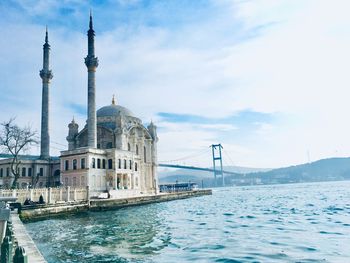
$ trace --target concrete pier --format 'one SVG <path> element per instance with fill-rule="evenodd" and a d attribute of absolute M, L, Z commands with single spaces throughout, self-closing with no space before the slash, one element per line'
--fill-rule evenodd
<path fill-rule="evenodd" d="M 22 246 L 25 250 L 28 256 L 28 262 L 42 263 L 46 263 L 47 262 L 42 255 L 36 246 L 34 242 L 27 232 L 17 213 L 15 212 L 16 213 L 11 213 L 11 218 L 15 237 L 16 237 L 19 246 Z"/>
<path fill-rule="evenodd" d="M 134 197 L 121 198 L 109 199 L 91 199 L 85 202 L 74 202 L 55 204 L 51 204 L 22 207 L 20 216 L 23 221 L 31 220 L 36 219 L 41 219 L 50 218 L 54 216 L 90 211 L 100 211 L 107 210 L 116 209 L 129 206 L 134 206 L 175 200 L 201 196 L 206 195 L 212 195 L 212 189 L 202 189 L 200 190 L 186 191 L 170 193 L 162 193 L 155 195 L 145 195 Z"/>

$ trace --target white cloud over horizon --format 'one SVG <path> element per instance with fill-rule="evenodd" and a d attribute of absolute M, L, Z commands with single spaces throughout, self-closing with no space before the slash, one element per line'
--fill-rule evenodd
<path fill-rule="evenodd" d="M 0 40 L 2 112 L 0 122 L 15 116 L 20 124 L 30 124 L 40 132 L 41 84 L 39 72 L 42 66 L 42 48 L 45 24 L 49 24 L 49 39 L 51 46 L 51 64 L 54 76 L 51 86 L 51 139 L 55 142 L 52 146 L 61 149 L 68 131 L 67 126 L 73 115 L 81 127 L 85 124 L 84 110 L 86 106 L 86 70 L 83 60 L 87 53 L 86 33 L 88 20 L 85 16 L 89 8 L 93 7 L 96 36 L 96 52 L 100 62 L 97 72 L 97 108 L 110 104 L 112 95 L 116 93 L 118 103 L 130 109 L 146 123 L 152 119 L 159 127 L 159 160 L 173 160 L 198 152 L 213 143 L 221 142 L 235 165 L 270 168 L 306 162 L 308 150 L 312 160 L 334 156 L 349 156 L 350 150 L 350 125 L 346 121 L 350 106 L 348 102 L 350 82 L 348 71 L 350 62 L 350 19 L 346 13 L 350 6 L 349 1 L 275 1 L 271 0 L 233 1 L 199 1 L 197 6 L 190 1 L 179 1 L 178 4 L 157 4 L 147 1 L 111 1 L 109 7 L 94 2 L 66 1 L 13 1 L 0 4 L 0 10 L 7 13 L 0 21 L 3 36 Z M 170 113 L 176 116 L 203 116 L 196 121 L 168 120 L 158 113 Z M 210 155 L 191 160 L 197 165 L 210 166 Z M 58 154 L 58 150 L 53 148 L 51 153 Z M 279 116 L 270 119 L 265 116 Z"/>

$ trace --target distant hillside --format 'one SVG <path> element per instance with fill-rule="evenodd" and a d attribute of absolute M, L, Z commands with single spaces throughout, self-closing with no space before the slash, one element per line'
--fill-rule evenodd
<path fill-rule="evenodd" d="M 343 180 L 350 179 L 350 158 L 329 158 L 310 163 L 299 165 L 283 168 L 276 169 L 266 172 L 251 173 L 246 175 L 249 178 L 259 178 L 261 181 L 261 183 L 277 183 L 300 182 L 325 181 L 339 180 Z"/>
<path fill-rule="evenodd" d="M 234 175 L 225 175 L 225 185 L 240 185 L 263 184 L 291 183 L 304 182 L 327 181 L 342 180 L 346 180 L 350 179 L 350 158 L 329 158 L 310 163 L 275 169 L 259 169 L 239 167 L 226 167 L 223 169 L 238 173 Z M 160 183 L 183 182 L 189 181 L 196 182 L 200 187 L 203 183 L 203 187 L 213 187 L 214 185 L 213 173 L 209 172 L 180 169 L 171 172 L 171 170 L 160 172 Z M 218 179 L 218 184 L 220 184 L 220 179 Z"/>

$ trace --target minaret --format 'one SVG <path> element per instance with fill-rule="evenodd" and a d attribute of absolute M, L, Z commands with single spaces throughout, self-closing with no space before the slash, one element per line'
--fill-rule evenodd
<path fill-rule="evenodd" d="M 49 67 L 49 60 L 50 46 L 48 42 L 48 32 L 46 27 L 45 45 L 44 43 L 43 48 L 43 68 L 40 72 L 40 76 L 42 79 L 42 104 L 41 127 L 41 151 L 40 158 L 44 159 L 48 159 L 50 156 L 50 146 L 49 123 L 49 86 L 50 80 L 54 77 Z"/>
<path fill-rule="evenodd" d="M 88 73 L 88 117 L 87 121 L 88 137 L 88 148 L 97 148 L 96 117 L 96 108 L 95 97 L 96 93 L 95 82 L 95 75 L 96 69 L 98 65 L 98 59 L 95 55 L 94 44 L 94 39 L 95 33 L 93 29 L 92 16 L 90 11 L 90 16 L 89 29 L 87 33 L 88 37 L 88 54 L 85 59 L 85 63 L 87 67 Z"/>

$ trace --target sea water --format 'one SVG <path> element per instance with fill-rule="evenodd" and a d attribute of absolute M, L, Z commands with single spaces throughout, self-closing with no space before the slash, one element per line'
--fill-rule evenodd
<path fill-rule="evenodd" d="M 213 190 L 213 195 L 120 209 L 112 211 L 98 212 L 91 212 L 28 223 L 26 227 L 38 247 L 48 262 L 254 262 L 350 262 L 350 181 L 343 182 L 331 182 L 219 188 Z"/>

